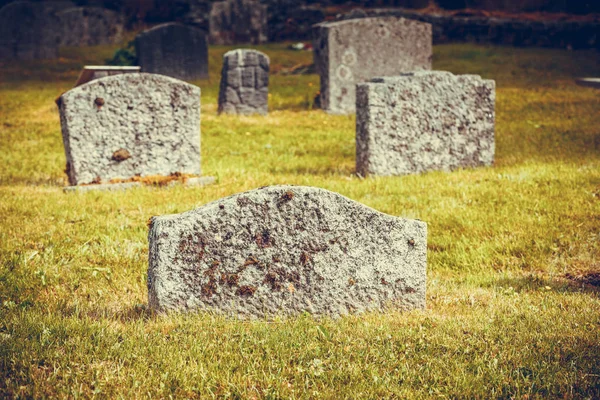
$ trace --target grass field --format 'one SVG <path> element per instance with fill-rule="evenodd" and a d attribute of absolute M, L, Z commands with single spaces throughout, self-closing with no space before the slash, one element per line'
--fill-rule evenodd
<path fill-rule="evenodd" d="M 434 68 L 460 73 L 476 73 L 497 81 L 495 167 L 411 176 L 361 179 L 354 175 L 354 116 L 332 116 L 310 108 L 319 83 L 317 75 L 283 75 L 287 68 L 312 61 L 312 54 L 286 50 L 283 43 L 258 47 L 271 56 L 270 114 L 266 117 L 216 116 L 216 106 L 221 56 L 229 47 L 211 48 L 210 81 L 194 82 L 202 88 L 202 174 L 217 176 L 217 184 L 203 188 L 141 188 L 119 193 L 65 194 L 64 154 L 54 98 L 71 88 L 83 64 L 98 64 L 112 55 L 114 48 L 64 49 L 59 60 L 0 65 L 0 397 L 13 398 L 439 398 L 600 398 L 600 91 L 573 85 L 574 76 L 597 75 L 600 55 L 596 52 L 451 45 L 434 47 Z M 185 211 L 230 194 L 269 184 L 318 185 L 390 214 L 425 220 L 428 224 L 428 285 L 426 311 L 361 315 L 334 320 L 304 316 L 286 320 L 242 322 L 206 314 L 155 316 L 146 309 L 147 221 L 151 216 Z"/>

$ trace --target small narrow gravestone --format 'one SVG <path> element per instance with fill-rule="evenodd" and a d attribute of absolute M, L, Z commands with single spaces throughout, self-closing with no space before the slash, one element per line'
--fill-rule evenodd
<path fill-rule="evenodd" d="M 259 0 L 226 0 L 212 3 L 209 19 L 209 34 L 211 44 L 222 45 L 227 45 L 243 43 L 254 44 L 258 44 L 266 42 L 268 38 L 267 33 L 267 5 L 263 5 Z"/>
<path fill-rule="evenodd" d="M 208 79 L 208 46 L 206 34 L 202 30 L 177 23 L 166 23 L 138 34 L 135 39 L 135 48 L 139 64 L 144 72 L 164 75 L 183 80 Z"/>
<path fill-rule="evenodd" d="M 127 182 L 142 177 L 199 176 L 201 172 L 200 165 L 200 88 L 172 78 L 152 74 L 138 73 L 116 75 L 97 79 L 69 90 L 58 99 L 63 139 L 67 163 L 66 171 L 71 185 L 105 184 Z"/>
<path fill-rule="evenodd" d="M 220 86 L 218 112 L 234 114 L 267 114 L 268 110 L 269 57 L 259 51 L 247 49 L 231 50 L 224 55 Z"/>
<path fill-rule="evenodd" d="M 62 28 L 60 38 L 60 45 L 65 46 L 91 46 L 118 43 L 122 38 L 124 29 L 122 16 L 117 12 L 99 7 L 75 7 L 59 11 L 55 14 L 60 20 Z"/>
<path fill-rule="evenodd" d="M 376 78 L 370 82 L 357 85 L 356 113 L 356 170 L 359 175 L 401 175 L 436 170 L 448 171 L 460 168 L 491 165 L 494 159 L 495 145 L 494 137 L 495 111 L 495 82 L 475 75 L 456 75 L 442 71 L 422 71 L 395 77 Z"/>
<path fill-rule="evenodd" d="M 427 226 L 424 222 L 386 215 L 336 193 L 313 187 L 291 186 L 272 186 L 230 196 L 182 214 L 153 217 L 150 221 L 148 286 L 150 308 L 161 311 L 182 311 L 203 310 L 244 318 L 259 318 L 278 315 L 295 315 L 305 312 L 318 315 L 336 316 L 366 311 L 381 311 L 389 308 L 406 310 L 425 307 Z"/>
<path fill-rule="evenodd" d="M 320 105 L 326 111 L 333 114 L 346 114 L 355 112 L 355 84 L 375 77 L 398 75 L 405 72 L 431 69 L 432 51 L 432 32 L 430 24 L 408 19 L 393 17 L 381 17 L 379 18 L 365 18 L 317 24 L 314 28 L 314 59 L 320 78 Z"/>
<path fill-rule="evenodd" d="M 57 58 L 61 26 L 58 19 L 54 14 L 52 9 L 44 4 L 26 1 L 10 3 L 0 9 L 0 60 L 29 60 Z"/>

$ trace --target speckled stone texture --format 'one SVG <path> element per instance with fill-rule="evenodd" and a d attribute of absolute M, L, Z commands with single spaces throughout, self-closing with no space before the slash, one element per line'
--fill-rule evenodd
<path fill-rule="evenodd" d="M 108 183 L 113 179 L 127 179 L 135 176 L 168 175 L 176 172 L 200 175 L 200 88 L 165 76 L 141 73 L 116 75 L 98 79 L 72 89 L 58 99 L 63 139 L 67 161 L 67 172 L 70 184 Z"/>
<path fill-rule="evenodd" d="M 248 49 L 231 50 L 224 55 L 220 86 L 218 112 L 233 114 L 268 114 L 268 97 L 269 69 L 270 61 L 267 55 L 259 51 Z"/>
<path fill-rule="evenodd" d="M 58 19 L 54 14 L 53 9 L 43 3 L 37 3 L 26 1 L 10 3 L 0 9 L 0 60 L 29 60 L 58 58 L 59 37 L 61 32 L 61 26 Z"/>
<path fill-rule="evenodd" d="M 296 315 L 305 311 L 317 315 L 338 316 L 372 310 L 425 308 L 427 225 L 423 222 L 386 215 L 340 195 L 320 188 L 297 186 L 272 186 L 230 196 L 185 213 L 152 218 L 149 233 L 149 259 L 148 282 L 150 308 L 162 311 L 176 310 L 181 311 L 203 310 L 243 318 Z"/>
<path fill-rule="evenodd" d="M 59 19 L 63 29 L 60 38 L 60 45 L 65 46 L 91 46 L 118 43 L 122 38 L 124 28 L 122 16 L 117 12 L 98 7 L 76 7 L 61 11 L 56 14 Z"/>
<path fill-rule="evenodd" d="M 209 35 L 211 44 L 222 45 L 241 44 L 239 43 L 257 44 L 263 43 L 268 40 L 267 5 L 262 4 L 257 0 L 227 0 L 213 3 L 211 9 L 209 17 Z"/>
<path fill-rule="evenodd" d="M 442 71 L 422 71 L 397 77 L 376 78 L 371 82 L 357 85 L 356 146 L 356 172 L 361 175 L 403 175 L 435 170 L 448 171 L 461 168 L 491 165 L 494 159 L 495 82 L 475 75 L 456 75 Z"/>
<path fill-rule="evenodd" d="M 138 62 L 144 72 L 160 74 L 187 81 L 208 78 L 208 43 L 206 34 L 199 29 L 177 23 L 165 23 L 152 28 L 137 35 L 135 39 L 135 46 Z"/>
<path fill-rule="evenodd" d="M 431 24 L 395 17 L 383 17 L 379 18 L 365 18 L 315 24 L 314 57 L 321 84 L 320 95 L 321 107 L 330 114 L 346 114 L 355 112 L 355 84 L 379 76 L 391 76 L 406 72 L 431 69 L 432 51 Z"/>

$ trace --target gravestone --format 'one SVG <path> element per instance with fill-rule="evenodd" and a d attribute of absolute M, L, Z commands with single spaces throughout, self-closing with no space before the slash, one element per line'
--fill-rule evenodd
<path fill-rule="evenodd" d="M 67 162 L 67 174 L 71 185 L 100 184 L 131 179 L 137 176 L 167 176 L 178 173 L 200 175 L 200 88 L 165 76 L 141 73 L 116 75 L 98 79 L 72 89 L 62 95 L 57 102 L 59 106 L 63 140 Z"/>
<path fill-rule="evenodd" d="M 581 86 L 583 86 L 595 88 L 600 88 L 600 78 L 587 77 L 585 78 L 580 78 L 576 79 L 576 83 Z"/>
<path fill-rule="evenodd" d="M 231 50 L 224 55 L 220 86 L 218 112 L 236 114 L 268 114 L 268 99 L 269 67 L 270 61 L 268 56 L 261 52 L 249 49 Z"/>
<path fill-rule="evenodd" d="M 102 66 L 93 65 L 89 66 L 84 66 L 84 68 L 80 74 L 76 82 L 75 86 L 79 86 L 93 80 L 109 76 L 127 73 L 139 73 L 141 68 L 138 66 Z"/>
<path fill-rule="evenodd" d="M 208 50 L 207 37 L 202 30 L 177 23 L 165 23 L 152 28 L 137 35 L 135 39 L 135 46 L 138 62 L 144 72 L 160 74 L 183 80 L 208 79 Z"/>
<path fill-rule="evenodd" d="M 268 39 L 267 6 L 262 4 L 257 0 L 227 0 L 213 3 L 209 17 L 209 34 L 211 44 L 222 45 L 228 45 L 241 43 L 256 44 L 265 43 Z"/>
<path fill-rule="evenodd" d="M 0 60 L 23 60 L 50 59 L 58 57 L 58 47 L 61 30 L 59 21 L 50 8 L 46 7 L 43 3 L 37 3 L 25 1 L 10 3 L 0 9 Z"/>
<path fill-rule="evenodd" d="M 380 18 L 365 18 L 323 23 L 315 25 L 314 56 L 316 68 L 320 76 L 320 101 L 322 109 L 333 114 L 347 114 L 355 111 L 355 84 L 375 77 L 396 75 L 406 72 L 431 69 L 432 51 L 431 24 L 395 17 L 382 17 Z"/>
<path fill-rule="evenodd" d="M 62 30 L 60 38 L 60 45 L 65 46 L 91 46 L 117 43 L 122 39 L 123 31 L 123 19 L 121 15 L 114 11 L 98 7 L 76 7 L 62 10 L 56 13 L 62 26 Z"/>
<path fill-rule="evenodd" d="M 148 286 L 150 307 L 160 311 L 177 310 L 182 311 L 203 310 L 245 318 L 279 315 L 296 315 L 303 312 L 332 316 L 371 310 L 382 310 L 388 307 L 403 309 L 424 308 L 426 283 L 426 223 L 419 221 L 399 218 L 381 213 L 338 194 L 320 188 L 295 186 L 272 186 L 230 196 L 182 214 L 153 217 L 150 224 Z"/>
<path fill-rule="evenodd" d="M 402 175 L 437 170 L 449 171 L 460 168 L 491 165 L 494 159 L 495 143 L 494 139 L 495 109 L 495 82 L 475 75 L 456 75 L 443 71 L 422 71 L 395 77 L 375 78 L 370 83 L 357 84 L 356 145 L 356 172 L 361 175 Z"/>
<path fill-rule="evenodd" d="M 62 1 L 63 0 L 50 1 L 46 0 L 42 3 L 48 12 L 54 13 L 59 12 L 63 10 L 74 8 L 78 7 L 77 6 L 73 1 L 66 0 Z"/>

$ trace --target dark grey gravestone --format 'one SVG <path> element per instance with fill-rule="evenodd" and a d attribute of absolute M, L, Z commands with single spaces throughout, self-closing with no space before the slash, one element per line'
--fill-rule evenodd
<path fill-rule="evenodd" d="M 46 7 L 43 3 L 37 3 L 26 1 L 18 1 L 7 5 L 0 9 L 0 60 L 23 60 L 50 59 L 58 57 L 58 47 L 61 28 L 58 20 L 51 8 Z"/>
<path fill-rule="evenodd" d="M 135 39 L 135 46 L 138 62 L 144 72 L 160 74 L 184 80 L 208 79 L 208 49 L 207 36 L 202 30 L 177 23 L 167 23 L 152 28 L 137 35 Z"/>
<path fill-rule="evenodd" d="M 45 1 L 42 3 L 46 9 L 52 12 L 56 13 L 67 9 L 76 8 L 77 6 L 74 2 L 66 0 L 64 1 L 57 0 L 55 1 Z"/>
<path fill-rule="evenodd" d="M 231 50 L 224 55 L 218 103 L 218 112 L 233 114 L 268 114 L 268 97 L 269 69 L 270 61 L 268 56 L 261 52 L 249 49 Z"/>
<path fill-rule="evenodd" d="M 494 159 L 495 145 L 494 135 L 495 117 L 495 82 L 475 75 L 456 75 L 442 71 L 421 71 L 397 77 L 375 78 L 370 83 L 357 84 L 356 115 L 356 170 L 359 175 L 402 175 L 437 170 L 448 171 L 461 168 L 492 165 Z"/>
<path fill-rule="evenodd" d="M 119 42 L 122 38 L 124 28 L 122 15 L 114 11 L 98 7 L 77 7 L 75 8 L 65 9 L 56 13 L 63 28 L 60 40 L 60 45 L 65 46 L 90 46 L 108 44 L 113 44 Z"/>
<path fill-rule="evenodd" d="M 142 73 L 115 75 L 97 79 L 72 89 L 62 95 L 58 101 L 63 139 L 67 162 L 67 174 L 71 185 L 111 183 L 139 176 L 167 176 L 178 173 L 200 175 L 200 88 L 166 76 Z"/>
<path fill-rule="evenodd" d="M 227 0 L 225 1 L 213 3 L 209 18 L 209 34 L 211 44 L 226 45 L 243 43 L 254 44 L 265 43 L 268 39 L 267 6 L 262 4 L 257 0 Z"/>
<path fill-rule="evenodd" d="M 413 20 L 394 17 L 382 17 L 378 18 L 365 18 L 315 24 L 314 57 L 321 84 L 320 97 L 321 106 L 325 111 L 335 114 L 347 114 L 355 111 L 355 85 L 378 76 L 391 76 L 413 71 L 431 69 L 432 51 L 431 25 Z"/>
<path fill-rule="evenodd" d="M 336 317 L 345 314 L 392 309 L 406 310 L 425 307 L 426 274 L 427 226 L 424 222 L 386 215 L 338 194 L 320 188 L 297 186 L 272 186 L 230 196 L 185 213 L 152 218 L 150 227 L 148 283 L 150 307 L 160 311 L 183 311 L 204 310 L 242 318 L 259 318 L 277 315 L 296 315 L 305 312 Z"/>

